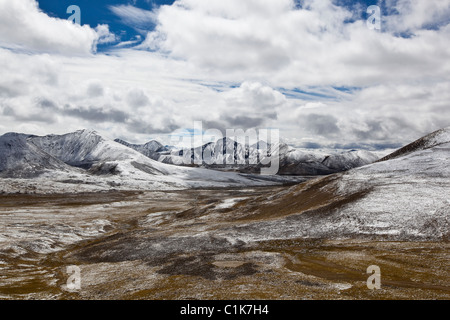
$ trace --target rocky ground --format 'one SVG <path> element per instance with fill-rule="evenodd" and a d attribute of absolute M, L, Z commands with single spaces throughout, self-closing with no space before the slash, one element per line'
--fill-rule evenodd
<path fill-rule="evenodd" d="M 450 279 L 448 267 L 450 245 L 447 239 L 404 239 L 400 241 L 382 235 L 337 237 L 328 232 L 316 237 L 308 236 L 308 232 L 297 232 L 307 220 L 316 229 L 330 209 L 344 207 L 346 203 L 365 194 L 353 193 L 347 198 L 331 197 L 332 190 L 320 186 L 325 182 L 315 180 L 298 187 L 269 187 L 152 192 L 116 192 L 50 195 L 0 195 L 0 299 L 450 299 Z M 64 287 L 71 274 L 66 273 L 68 265 L 80 267 L 81 289 L 71 293 Z M 381 290 L 369 290 L 365 282 L 369 276 L 366 271 L 372 264 L 381 268 Z M 259 226 L 267 228 L 275 225 L 282 226 L 264 236 L 256 230 Z M 296 201 L 286 202 L 289 197 L 294 191 Z M 302 214 L 305 220 L 298 219 Z"/>

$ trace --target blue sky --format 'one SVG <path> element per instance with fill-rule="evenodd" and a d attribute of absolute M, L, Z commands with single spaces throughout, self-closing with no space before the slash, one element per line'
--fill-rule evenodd
<path fill-rule="evenodd" d="M 86 0 L 39 0 L 39 8 L 50 16 L 56 17 L 64 19 L 71 15 L 65 12 L 70 5 L 76 5 L 80 7 L 81 11 L 81 23 L 90 25 L 92 28 L 100 24 L 108 24 L 111 32 L 120 37 L 120 41 L 126 41 L 135 40 L 137 36 L 143 36 L 143 34 L 137 31 L 130 25 L 125 24 L 111 9 L 112 6 L 128 5 L 145 10 L 153 10 L 162 5 L 169 5 L 173 4 L 174 0 L 138 0 L 134 1 L 112 0 L 98 0 L 94 1 Z M 153 31 L 154 24 L 150 23 L 146 25 L 149 31 Z M 110 45 L 99 46 L 99 51 L 106 50 Z"/>
<path fill-rule="evenodd" d="M 438 0 L 390 0 L 358 1 L 336 0 L 226 0 L 188 0 L 168 1 L 0 0 L 0 134 L 13 131 L 37 134 L 64 133 L 85 128 L 95 129 L 106 136 L 141 144 L 153 138 L 170 145 L 170 137 L 180 131 L 189 132 L 196 121 L 203 121 L 203 129 L 233 129 L 278 128 L 285 141 L 293 146 L 382 148 L 407 143 L 437 129 L 450 125 L 450 2 Z M 369 5 L 381 5 L 381 32 L 368 27 L 366 10 Z M 81 26 L 70 23 L 66 11 L 71 4 L 81 8 Z"/>
<path fill-rule="evenodd" d="M 154 10 L 163 5 L 172 5 L 175 0 L 136 0 L 132 1 L 128 0 L 98 0 L 94 1 L 84 0 L 38 0 L 40 9 L 50 16 L 64 19 L 71 15 L 66 13 L 66 9 L 71 5 L 76 5 L 80 7 L 82 24 L 87 24 L 94 28 L 99 24 L 105 24 L 109 25 L 109 30 L 120 38 L 121 42 L 136 40 L 136 36 L 145 37 L 144 31 L 138 32 L 131 23 L 127 23 L 115 14 L 111 8 L 117 6 L 132 6 L 144 10 Z M 391 12 L 385 8 L 384 1 L 366 0 L 355 1 L 345 0 L 335 0 L 335 4 L 349 9 L 353 11 L 355 15 L 347 21 L 351 22 L 360 19 L 362 20 L 367 18 L 367 13 L 361 10 L 371 5 L 380 4 L 383 8 L 386 14 Z M 155 24 L 149 21 L 145 26 L 145 31 L 149 32 L 154 30 Z M 99 52 L 107 50 L 113 44 L 101 45 L 98 48 Z M 303 7 L 299 3 L 299 8 Z"/>
<path fill-rule="evenodd" d="M 72 5 L 79 5 L 81 12 L 82 24 L 87 24 L 94 28 L 99 24 L 108 24 L 109 30 L 117 36 L 117 41 L 113 43 L 100 44 L 97 47 L 98 52 L 106 52 L 112 48 L 118 43 L 132 41 L 131 47 L 137 45 L 143 41 L 147 32 L 153 31 L 156 25 L 153 21 L 149 21 L 143 24 L 144 29 L 136 30 L 135 26 L 138 22 L 123 21 L 112 9 L 112 7 L 129 6 L 150 11 L 157 9 L 163 5 L 172 5 L 175 0 L 136 0 L 132 1 L 128 0 L 100 0 L 96 1 L 82 0 L 63 0 L 59 1 L 45 0 L 39 0 L 39 8 L 50 16 L 64 19 L 71 15 L 66 13 L 66 8 Z M 302 98 L 306 100 L 313 100 L 317 98 L 330 99 L 339 99 L 339 95 L 333 95 L 333 90 L 330 90 L 326 93 L 321 92 L 321 88 L 314 88 L 312 87 L 307 89 L 309 90 L 296 88 L 279 88 L 287 97 L 296 98 Z M 337 0 L 333 3 L 353 11 L 355 16 L 348 20 L 348 24 L 358 19 L 362 20 L 366 19 L 368 15 L 363 9 L 371 5 L 379 4 L 383 7 L 384 2 L 369 0 L 352 1 L 348 0 Z M 219 89 L 224 84 L 214 84 L 209 87 Z M 230 84 L 228 88 L 238 87 L 240 84 Z M 298 8 L 302 8 L 301 2 L 298 2 Z M 347 91 L 351 90 L 343 88 L 341 91 Z"/>

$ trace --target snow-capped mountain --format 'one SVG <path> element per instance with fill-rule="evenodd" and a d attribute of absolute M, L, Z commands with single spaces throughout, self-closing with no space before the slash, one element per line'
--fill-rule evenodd
<path fill-rule="evenodd" d="M 150 158 L 154 160 L 159 160 L 159 159 L 163 153 L 167 153 L 171 151 L 170 150 L 157 141 L 153 140 L 145 144 L 141 145 L 135 144 L 131 144 L 123 140 L 119 139 L 115 139 L 114 141 L 126 146 L 137 151 Z"/>
<path fill-rule="evenodd" d="M 213 169 L 227 169 L 246 173 L 259 172 L 263 162 L 272 156 L 279 156 L 280 163 L 279 175 L 325 175 L 343 171 L 362 166 L 375 162 L 379 158 L 371 152 L 353 150 L 339 153 L 327 154 L 311 151 L 307 152 L 298 150 L 283 143 L 273 144 L 261 141 L 250 146 L 241 144 L 229 138 L 224 138 L 215 142 L 211 142 L 196 148 L 170 151 L 155 141 L 149 142 L 156 146 L 150 150 L 143 145 L 134 145 L 118 139 L 116 141 L 137 151 L 152 159 L 169 164 L 189 166 L 195 165 Z"/>
<path fill-rule="evenodd" d="M 110 167 L 115 166 L 115 171 L 111 173 L 132 175 L 137 172 L 153 175 L 166 175 L 175 176 L 181 174 L 194 174 L 194 170 L 187 168 L 183 168 L 167 165 L 150 159 L 139 152 L 114 141 L 105 139 L 96 132 L 87 130 L 81 130 L 76 132 L 63 135 L 53 135 L 41 137 L 31 137 L 29 140 L 45 152 L 69 165 L 79 167 L 87 168 L 91 170 L 107 165 Z"/>
<path fill-rule="evenodd" d="M 266 155 L 278 154 L 280 158 L 280 167 L 279 174 L 284 175 L 325 175 L 345 171 L 353 168 L 360 167 L 374 162 L 379 159 L 376 155 L 368 151 L 360 150 L 353 150 L 336 153 L 325 153 L 312 150 L 304 151 L 291 147 L 283 143 L 281 143 L 276 146 L 265 144 L 268 149 L 259 150 L 259 154 Z M 277 150 L 272 152 L 272 149 Z"/>
<path fill-rule="evenodd" d="M 378 160 L 378 157 L 374 154 L 368 151 L 362 150 L 353 150 L 345 152 L 330 155 L 325 157 L 325 158 L 321 163 L 333 170 L 339 171 L 348 170 L 355 168 L 364 166 L 373 163 Z"/>
<path fill-rule="evenodd" d="M 41 150 L 71 166 L 88 168 L 100 160 L 105 161 L 111 158 L 111 160 L 118 160 L 117 157 L 121 155 L 110 148 L 105 148 L 105 140 L 94 131 L 85 130 L 81 130 L 76 132 L 63 135 L 50 135 L 42 137 L 30 137 L 29 141 L 35 145 Z"/>
<path fill-rule="evenodd" d="M 277 212 L 279 219 L 252 223 L 245 226 L 245 233 L 248 238 L 265 240 L 285 238 L 353 238 L 373 238 L 387 240 L 450 240 L 450 127 L 432 133 L 393 153 L 381 161 L 345 172 L 311 180 L 305 183 L 274 195 L 271 199 L 261 199 L 259 206 L 270 212 Z M 244 231 L 236 229 L 236 237 Z M 253 219 L 258 219 L 258 209 Z"/>
<path fill-rule="evenodd" d="M 237 164 L 245 164 L 246 160 L 249 159 L 249 148 L 244 146 L 229 138 L 224 138 L 215 142 L 211 142 L 196 148 L 179 150 L 175 149 L 169 149 L 158 142 L 153 140 L 143 145 L 139 145 L 131 144 L 123 140 L 117 139 L 115 141 L 133 149 L 152 159 L 168 164 L 183 165 L 191 166 L 192 165 L 203 165 L 207 167 L 210 165 L 219 166 L 223 166 L 228 163 Z"/>
<path fill-rule="evenodd" d="M 97 132 L 88 130 L 81 130 L 76 132 L 62 135 L 35 136 L 10 133 L 0 137 L 0 173 L 1 177 L 20 178 L 37 178 L 26 180 L 4 180 L 0 187 L 0 192 L 28 191 L 45 192 L 71 192 L 108 190 L 112 188 L 124 190 L 155 190 L 178 189 L 197 187 L 212 187 L 266 185 L 282 183 L 280 179 L 266 179 L 255 177 L 248 177 L 240 174 L 228 172 L 216 172 L 205 169 L 174 166 L 155 161 L 132 149 L 114 141 L 103 138 Z"/>
<path fill-rule="evenodd" d="M 70 171 L 73 169 L 61 161 L 53 157 L 46 153 L 31 142 L 32 136 L 24 134 L 14 133 L 8 133 L 0 137 L 0 177 L 32 178 L 39 175 L 47 170 L 55 170 Z"/>

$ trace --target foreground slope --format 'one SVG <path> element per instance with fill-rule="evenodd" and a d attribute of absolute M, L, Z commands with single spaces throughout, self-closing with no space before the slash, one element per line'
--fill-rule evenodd
<path fill-rule="evenodd" d="M 416 239 L 421 240 L 433 239 L 446 240 L 450 239 L 450 127 L 421 138 L 416 148 L 408 147 L 408 152 L 403 154 L 397 152 L 386 160 L 342 173 L 316 179 L 281 192 L 268 199 L 261 199 L 259 207 L 248 207 L 243 219 L 249 223 L 228 231 L 238 238 L 257 240 L 300 238 L 374 238 L 398 240 Z"/>

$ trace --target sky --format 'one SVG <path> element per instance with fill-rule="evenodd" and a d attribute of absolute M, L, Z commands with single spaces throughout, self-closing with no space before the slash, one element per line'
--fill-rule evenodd
<path fill-rule="evenodd" d="M 66 133 L 86 128 L 95 130 L 111 139 L 120 138 L 133 143 L 143 143 L 155 139 L 165 144 L 173 144 L 173 137 L 193 130 L 195 121 L 202 121 L 204 129 L 279 129 L 284 142 L 296 147 L 380 150 L 399 147 L 433 131 L 450 125 L 450 0 L 389 0 L 359 1 L 337 0 L 182 0 L 171 1 L 145 0 L 58 0 L 0 0 L 0 133 L 17 132 L 41 135 Z M 366 23 L 373 13 L 366 10 L 374 4 L 380 8 L 380 31 Z M 66 9 L 72 5 L 80 7 L 80 25 L 68 20 L 71 15 Z"/>

